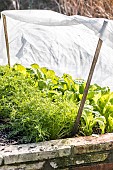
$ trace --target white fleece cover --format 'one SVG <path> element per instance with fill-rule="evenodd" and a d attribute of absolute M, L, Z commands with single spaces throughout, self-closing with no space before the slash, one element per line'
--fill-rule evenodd
<path fill-rule="evenodd" d="M 103 43 L 99 57 L 95 70 L 92 81 L 92 83 L 96 83 L 102 86 L 109 86 L 113 91 L 113 21 L 99 18 L 89 18 L 81 16 L 75 15 L 71 16 L 67 16 L 59 13 L 47 10 L 14 10 L 9 11 L 5 11 L 1 12 L 6 16 L 9 42 L 10 49 L 11 65 L 14 65 L 15 63 L 19 63 L 29 68 L 31 64 L 36 63 L 42 67 L 46 67 L 55 71 L 57 75 L 61 76 L 63 73 L 67 73 L 73 76 L 73 78 L 82 78 L 87 80 L 88 75 L 95 52 L 98 40 L 100 37 L 103 41 Z M 0 65 L 6 65 L 7 61 L 6 48 L 4 35 L 3 23 L 1 19 L 0 40 Z M 101 36 L 102 27 L 104 20 L 106 20 L 108 23 L 104 32 Z"/>

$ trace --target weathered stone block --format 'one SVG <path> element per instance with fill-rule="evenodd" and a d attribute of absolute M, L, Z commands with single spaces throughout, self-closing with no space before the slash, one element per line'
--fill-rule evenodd
<path fill-rule="evenodd" d="M 38 161 L 42 161 L 46 159 L 50 159 L 54 158 L 61 157 L 69 156 L 71 153 L 71 146 L 60 145 L 56 147 L 56 146 L 57 145 L 53 146 L 53 142 L 52 141 L 52 145 L 49 146 L 45 141 L 44 143 L 27 145 L 11 146 L 5 147 L 3 151 L 2 152 L 4 159 L 4 164 L 8 165 L 9 164 L 21 163 L 25 162 Z M 51 144 L 51 141 L 50 142 Z"/>
<path fill-rule="evenodd" d="M 44 160 L 43 162 L 36 163 L 38 162 L 26 164 L 14 165 L 6 165 L 2 167 L 0 167 L 0 170 L 41 170 L 42 169 L 45 162 Z"/>

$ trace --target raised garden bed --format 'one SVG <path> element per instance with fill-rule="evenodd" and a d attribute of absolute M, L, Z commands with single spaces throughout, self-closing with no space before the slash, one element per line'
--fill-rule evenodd
<path fill-rule="evenodd" d="M 97 136 L 100 134 L 108 133 L 113 131 L 113 95 L 108 87 L 101 87 L 96 84 L 90 86 L 90 87 L 79 126 L 77 136 L 87 136 L 92 135 L 97 137 L 81 137 L 66 139 L 69 137 L 73 137 L 71 134 L 78 111 L 79 106 L 83 93 L 86 82 L 79 79 L 73 80 L 71 76 L 65 73 L 61 78 L 55 75 L 54 71 L 44 68 L 40 68 L 38 65 L 34 64 L 30 68 L 26 68 L 20 65 L 16 65 L 12 68 L 5 66 L 0 66 L 0 118 L 1 142 L 0 150 L 1 154 L 0 161 L 1 169 L 39 169 L 76 169 L 75 167 L 85 166 L 89 165 L 95 168 L 92 164 L 98 163 L 99 169 L 102 165 L 103 170 L 107 167 L 111 168 L 112 164 L 113 134 L 108 134 L 101 136 Z M 9 146 L 9 144 L 24 144 L 26 145 L 13 145 Z M 38 144 L 25 144 L 26 143 L 34 143 L 38 141 Z M 49 141 L 47 142 L 39 143 L 43 141 Z"/>
<path fill-rule="evenodd" d="M 39 142 L 37 145 L 36 143 L 30 144 L 18 145 L 0 146 L 0 170 L 54 170 L 52 169 L 63 170 L 112 170 L 113 168 L 113 133 L 109 134 L 108 134 L 92 137 L 80 137 L 67 139 L 63 139 L 44 142 Z"/>

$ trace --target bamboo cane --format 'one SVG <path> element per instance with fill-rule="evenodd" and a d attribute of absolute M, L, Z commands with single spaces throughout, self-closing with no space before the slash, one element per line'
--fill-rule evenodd
<path fill-rule="evenodd" d="M 101 48 L 103 42 L 101 38 L 103 35 L 103 34 L 108 22 L 106 21 L 104 21 L 101 31 L 100 38 L 99 38 L 97 46 L 93 60 L 90 70 L 87 81 L 85 89 L 83 95 L 80 105 L 77 116 L 76 120 L 74 124 L 73 131 L 72 129 L 72 134 L 73 136 L 76 135 L 77 131 L 78 131 L 78 127 L 82 113 L 86 99 L 88 92 L 91 81 L 94 71 L 99 55 Z"/>
<path fill-rule="evenodd" d="M 8 38 L 7 25 L 6 16 L 3 14 L 2 13 L 3 20 L 4 32 L 5 36 L 6 48 L 7 52 L 8 64 L 10 68 L 10 58 L 9 45 Z"/>

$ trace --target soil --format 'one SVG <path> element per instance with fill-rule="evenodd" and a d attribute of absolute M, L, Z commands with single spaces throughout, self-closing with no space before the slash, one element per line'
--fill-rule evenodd
<path fill-rule="evenodd" d="M 16 140 L 12 139 L 8 139 L 7 134 L 7 132 L 5 131 L 0 130 L 0 146 L 11 145 L 18 144 L 18 142 Z M 3 125 L 4 124 L 0 119 L 0 125 Z"/>
<path fill-rule="evenodd" d="M 8 139 L 5 133 L 1 132 L 0 133 L 0 146 L 10 145 L 14 145 L 19 143 L 18 142 L 12 139 Z"/>

